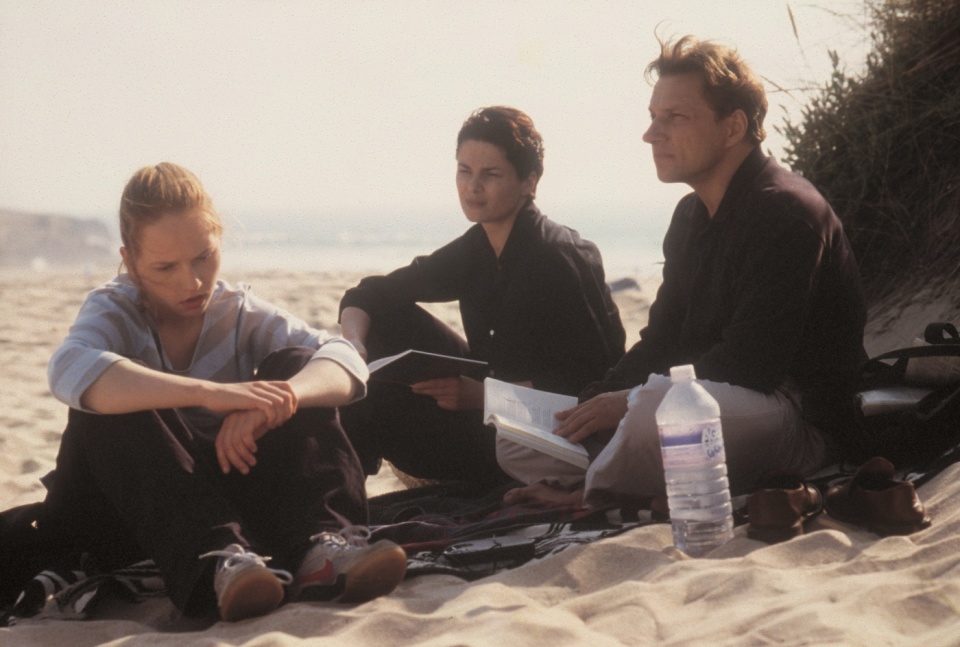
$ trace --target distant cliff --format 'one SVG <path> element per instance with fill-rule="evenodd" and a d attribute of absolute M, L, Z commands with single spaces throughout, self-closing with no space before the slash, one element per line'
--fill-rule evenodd
<path fill-rule="evenodd" d="M 71 266 L 100 265 L 114 262 L 117 257 L 117 243 L 106 225 L 101 220 L 76 218 L 68 216 L 37 214 L 0 209 L 0 267 L 48 266 L 59 267 Z"/>

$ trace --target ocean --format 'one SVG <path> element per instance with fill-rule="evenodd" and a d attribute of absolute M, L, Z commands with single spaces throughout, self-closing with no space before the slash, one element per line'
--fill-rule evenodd
<path fill-rule="evenodd" d="M 301 271 L 338 271 L 347 269 L 373 273 L 383 273 L 407 264 L 416 256 L 428 254 L 463 233 L 471 225 L 463 219 L 446 216 L 434 218 L 373 217 L 315 216 L 306 217 L 238 218 L 227 222 L 223 245 L 223 268 L 231 272 L 282 269 Z M 605 222 L 593 221 L 575 227 L 581 236 L 595 243 L 601 251 L 608 280 L 659 274 L 662 261 L 661 242 L 666 227 L 648 224 L 635 226 L 625 219 L 615 219 Z"/>

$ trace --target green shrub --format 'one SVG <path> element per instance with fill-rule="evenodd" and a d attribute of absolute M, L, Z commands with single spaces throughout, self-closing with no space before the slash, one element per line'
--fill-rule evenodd
<path fill-rule="evenodd" d="M 848 75 L 832 51 L 833 74 L 802 112 L 798 123 L 786 122 L 780 130 L 787 139 L 785 162 L 815 184 L 825 195 L 841 218 L 858 258 L 868 296 L 877 300 L 907 277 L 922 281 L 935 279 L 954 290 L 960 277 L 960 52 L 960 0 L 867 0 L 872 47 L 862 74 Z"/>

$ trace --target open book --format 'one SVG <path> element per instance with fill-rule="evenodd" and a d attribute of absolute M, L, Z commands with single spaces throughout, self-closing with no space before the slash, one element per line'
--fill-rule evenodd
<path fill-rule="evenodd" d="M 897 411 L 909 408 L 917 403 L 933 391 L 928 388 L 898 385 L 862 391 L 856 395 L 863 415 L 868 416 Z"/>
<path fill-rule="evenodd" d="M 486 362 L 416 350 L 408 350 L 399 354 L 379 359 L 369 363 L 370 379 L 410 385 L 421 381 L 466 375 L 481 380 L 487 368 Z"/>
<path fill-rule="evenodd" d="M 557 426 L 556 413 L 575 406 L 578 402 L 576 397 L 546 392 L 487 378 L 484 382 L 484 424 L 495 426 L 499 435 L 505 438 L 585 469 L 589 466 L 589 457 L 582 445 L 572 443 L 552 432 Z"/>

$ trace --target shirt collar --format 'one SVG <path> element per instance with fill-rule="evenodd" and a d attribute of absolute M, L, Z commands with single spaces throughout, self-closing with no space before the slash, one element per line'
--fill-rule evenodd
<path fill-rule="evenodd" d="M 531 238 L 531 234 L 535 231 L 537 222 L 542 218 L 539 210 L 531 199 L 519 211 L 512 227 L 509 235 L 500 256 L 501 263 L 512 258 L 514 254 L 513 250 L 518 247 L 522 247 L 523 242 Z"/>
<path fill-rule="evenodd" d="M 733 211 L 741 196 L 748 187 L 752 186 L 754 180 L 771 159 L 763 153 L 758 145 L 746 157 L 732 177 L 719 206 L 711 221 L 716 222 L 725 221 Z"/>

